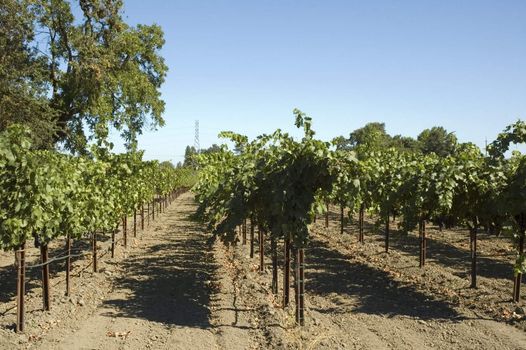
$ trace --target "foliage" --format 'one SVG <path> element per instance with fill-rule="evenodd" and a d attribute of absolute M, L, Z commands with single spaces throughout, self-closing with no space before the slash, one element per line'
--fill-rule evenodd
<path fill-rule="evenodd" d="M 200 205 L 198 213 L 219 233 L 231 238 L 234 227 L 240 224 L 245 217 L 253 217 L 263 229 L 267 229 L 276 237 L 290 237 L 299 248 L 308 242 L 308 226 L 313 218 L 312 210 L 316 194 L 320 191 L 331 191 L 332 179 L 329 169 L 329 145 L 313 138 L 315 134 L 311 127 L 311 119 L 299 110 L 294 110 L 296 127 L 304 129 L 304 136 L 300 142 L 295 140 L 287 134 L 277 130 L 272 135 L 261 135 L 251 142 L 244 136 L 229 132 L 224 132 L 220 135 L 229 139 L 235 144 L 236 154 L 223 146 L 220 152 L 199 155 L 200 172 L 199 180 L 194 189 Z"/>
<path fill-rule="evenodd" d="M 32 129 L 32 140 L 35 147 L 44 148 L 52 144 L 55 131 L 55 124 L 56 112 L 49 104 L 47 92 L 48 73 L 45 59 L 39 55 L 33 44 L 35 40 L 35 29 L 33 25 L 37 15 L 32 9 L 30 0 L 0 0 L 0 131 L 15 123 L 22 123 Z"/>
<path fill-rule="evenodd" d="M 124 215 L 129 215 L 143 203 L 151 201 L 156 197 L 166 195 L 177 188 L 191 186 L 195 175 L 193 171 L 162 166 L 156 161 L 142 162 L 142 152 L 119 154 L 111 154 L 108 149 L 96 148 L 92 149 L 93 158 L 71 156 L 48 150 L 32 150 L 31 145 L 31 135 L 27 129 L 18 125 L 12 125 L 0 134 L 0 248 L 7 250 L 16 248 L 29 239 L 34 238 L 37 245 L 46 244 L 57 237 L 69 235 L 75 238 L 85 233 L 101 230 L 106 231 L 113 230 Z"/>
<path fill-rule="evenodd" d="M 457 144 L 457 137 L 452 133 L 447 132 L 447 130 L 442 127 L 433 127 L 430 129 L 426 129 L 419 134 L 417 138 L 420 150 L 425 154 L 429 154 L 433 153 L 441 157 L 445 157 L 453 154 L 454 151 Z"/>
<path fill-rule="evenodd" d="M 524 242 L 526 234 L 526 157 L 518 152 L 513 152 L 511 158 L 506 159 L 504 154 L 508 151 L 510 144 L 526 143 L 526 123 L 520 120 L 515 123 L 506 127 L 504 132 L 500 133 L 498 137 L 488 148 L 489 154 L 491 155 L 494 167 L 501 169 L 502 176 L 505 180 L 505 184 L 500 195 L 498 210 L 514 220 L 516 228 L 515 238 L 520 242 Z M 524 252 L 519 249 L 515 269 L 516 272 L 526 272 L 524 261 L 525 261 Z"/>
<path fill-rule="evenodd" d="M 21 123 L 32 127 L 34 138 L 43 143 L 61 142 L 70 150 L 82 153 L 86 151 L 88 138 L 85 129 L 99 142 L 107 139 L 109 127 L 113 127 L 120 131 L 130 149 L 135 149 L 137 136 L 149 123 L 154 127 L 163 124 L 164 103 L 160 97 L 160 87 L 166 75 L 167 67 L 159 53 L 164 44 L 163 33 L 158 25 L 138 25 L 133 28 L 123 21 L 121 0 L 104 1 L 90 0 L 79 0 L 80 16 L 75 17 L 72 11 L 72 2 L 65 0 L 37 1 L 29 0 L 2 0 L 6 3 L 0 9 L 1 31 L 0 87 L 5 90 L 0 99 L 3 120 L 0 131 L 12 123 Z M 39 42 L 46 42 L 44 47 Z"/>

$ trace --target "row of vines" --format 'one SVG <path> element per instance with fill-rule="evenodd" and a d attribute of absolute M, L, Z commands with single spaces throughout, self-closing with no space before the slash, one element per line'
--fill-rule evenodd
<path fill-rule="evenodd" d="M 410 152 L 394 148 L 374 149 L 358 146 L 351 150 L 338 149 L 335 144 L 317 140 L 311 126 L 311 119 L 299 110 L 294 110 L 297 128 L 303 128 L 304 136 L 299 142 L 280 130 L 268 135 L 262 135 L 251 141 L 247 137 L 230 132 L 224 132 L 219 135 L 236 144 L 233 152 L 224 145 L 218 153 L 198 155 L 199 179 L 194 189 L 199 205 L 197 213 L 213 231 L 227 241 L 237 242 L 236 228 L 242 227 L 246 238 L 246 222 L 250 219 L 251 257 L 254 252 L 253 244 L 255 227 L 259 233 L 261 268 L 263 267 L 263 239 L 270 240 L 273 273 L 272 291 L 278 293 L 277 268 L 278 243 L 284 247 L 283 306 L 289 305 L 291 254 L 294 260 L 295 278 L 296 321 L 304 325 L 304 250 L 309 240 L 309 226 L 316 218 L 316 214 L 326 213 L 331 203 L 340 206 L 342 234 L 345 208 L 351 216 L 358 215 L 359 241 L 363 242 L 364 213 L 374 214 L 385 235 L 385 252 L 389 251 L 390 218 L 397 217 L 401 229 L 406 233 L 418 229 L 420 237 L 420 267 L 424 267 L 426 259 L 426 224 L 433 223 L 440 227 L 451 226 L 468 228 L 471 245 L 471 286 L 476 288 L 477 254 L 477 233 L 482 229 L 499 234 L 504 231 L 513 234 L 517 243 L 517 259 L 514 268 L 514 284 L 513 299 L 519 302 L 522 274 L 526 269 L 524 250 L 526 223 L 526 157 L 518 152 L 507 154 L 511 143 L 526 143 L 526 124 L 520 121 L 506 128 L 488 148 L 489 155 L 484 155 L 478 147 L 471 143 L 459 144 L 450 156 L 438 156 L 433 153 Z"/>
<path fill-rule="evenodd" d="M 150 211 L 154 219 L 157 206 L 161 211 L 181 188 L 191 187 L 194 176 L 192 170 L 164 166 L 157 161 L 143 161 L 141 152 L 113 154 L 106 148 L 94 146 L 88 156 L 73 156 L 54 151 L 32 149 L 28 130 L 15 125 L 0 134 L 0 248 L 6 251 L 15 251 L 18 269 L 17 294 L 18 315 L 17 330 L 22 331 L 24 327 L 25 253 L 28 241 L 41 251 L 44 309 L 50 309 L 48 245 L 54 240 L 65 239 L 67 249 L 67 294 L 69 294 L 69 277 L 71 240 L 79 240 L 88 235 L 92 242 L 94 271 L 96 271 L 96 257 L 97 235 L 111 235 L 111 251 L 113 256 L 116 242 L 115 235 L 120 224 L 123 228 L 123 240 L 126 247 L 126 236 L 127 218 L 133 215 L 135 231 L 137 211 L 141 216 L 144 229 L 145 204 L 149 221 Z"/>

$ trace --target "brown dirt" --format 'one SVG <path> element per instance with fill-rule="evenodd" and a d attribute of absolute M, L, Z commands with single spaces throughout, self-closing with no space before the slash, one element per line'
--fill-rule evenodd
<path fill-rule="evenodd" d="M 14 297 L 15 276 L 12 254 L 3 253 L 0 257 L 2 280 L 0 318 L 0 349 L 177 349 L 232 349 L 259 348 L 247 333 L 257 334 L 260 330 L 251 330 L 243 317 L 237 317 L 231 306 L 235 295 L 225 265 L 216 262 L 211 241 L 200 225 L 190 220 L 189 216 L 195 209 L 191 194 L 187 193 L 178 198 L 166 211 L 131 243 L 126 251 L 119 245 L 117 257 L 112 260 L 107 253 L 99 262 L 100 273 L 91 273 L 89 257 L 75 262 L 72 298 L 64 298 L 65 285 L 63 267 L 53 265 L 52 270 L 61 270 L 52 274 L 52 309 L 48 312 L 41 311 L 42 304 L 38 270 L 31 273 L 32 279 L 28 284 L 26 333 L 14 334 L 13 326 L 16 319 Z M 98 249 L 102 253 L 108 250 L 109 244 L 101 242 Z M 29 254 L 36 255 L 36 249 L 31 249 Z"/>
<path fill-rule="evenodd" d="M 23 335 L 11 331 L 15 320 L 14 299 L 14 273 L 11 254 L 0 254 L 0 349 L 34 348 L 43 349 L 372 349 L 394 348 L 409 349 L 526 349 L 526 338 L 519 315 L 513 316 L 516 305 L 511 303 L 511 257 L 488 258 L 480 263 L 480 289 L 469 290 L 469 259 L 464 240 L 468 239 L 464 232 L 431 233 L 428 263 L 424 271 L 418 268 L 418 245 L 413 235 L 405 236 L 394 233 L 391 253 L 383 254 L 382 235 L 366 234 L 366 245 L 357 244 L 355 225 L 349 225 L 344 235 L 340 236 L 336 220 L 331 220 L 331 228 L 325 229 L 320 222 L 312 226 L 313 238 L 306 252 L 306 325 L 302 328 L 295 326 L 293 305 L 285 309 L 281 308 L 282 275 L 280 270 L 280 292 L 276 297 L 270 292 L 271 274 L 268 256 L 264 273 L 258 272 L 257 245 L 255 259 L 249 259 L 249 244 L 228 246 L 212 238 L 201 226 L 189 218 L 195 207 L 191 194 L 183 194 L 125 250 L 120 245 L 115 260 L 105 256 L 100 262 L 101 272 L 92 274 L 88 257 L 76 261 L 73 282 L 73 298 L 64 298 L 64 269 L 58 264 L 52 277 L 52 311 L 41 312 L 39 271 L 32 272 L 28 295 L 27 331 Z M 483 255 L 509 254 L 509 242 L 489 238 L 480 244 Z M 100 241 L 101 254 L 107 249 L 108 241 Z"/>

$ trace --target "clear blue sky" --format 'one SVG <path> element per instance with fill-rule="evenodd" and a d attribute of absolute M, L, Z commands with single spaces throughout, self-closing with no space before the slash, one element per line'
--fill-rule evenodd
<path fill-rule="evenodd" d="M 232 130 L 252 137 L 278 128 L 293 130 L 292 108 L 297 107 L 313 117 L 315 130 L 320 138 L 327 140 L 339 135 L 347 136 L 353 130 L 373 121 L 385 122 L 388 133 L 415 136 L 425 128 L 439 125 L 455 132 L 461 141 L 472 141 L 483 147 L 486 136 L 489 142 L 506 126 L 519 118 L 526 119 L 526 1 L 466 1 L 460 0 L 438 1 L 211 1 L 125 0 L 125 16 L 129 23 L 159 24 L 164 29 L 166 42 L 162 53 L 170 69 L 162 93 L 166 102 L 165 127 L 155 132 L 146 132 L 140 139 L 140 147 L 146 150 L 146 159 L 181 161 L 185 146 L 194 144 L 194 121 L 199 119 L 201 147 L 207 147 L 217 142 L 217 133 L 222 130 Z"/>

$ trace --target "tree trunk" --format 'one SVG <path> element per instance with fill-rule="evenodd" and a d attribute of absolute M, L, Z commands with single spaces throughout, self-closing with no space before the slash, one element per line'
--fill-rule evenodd
<path fill-rule="evenodd" d="M 42 269 L 42 277 L 43 299 L 43 307 L 45 311 L 50 311 L 50 294 L 49 275 L 48 252 L 48 244 L 42 244 L 40 248 L 41 252 L 41 263 L 43 264 Z"/>
<path fill-rule="evenodd" d="M 19 256 L 17 256 L 17 319 L 16 332 L 23 332 L 25 328 L 25 272 L 26 268 L 25 263 L 25 241 L 20 247 L 19 251 L 15 253 Z"/>
<path fill-rule="evenodd" d="M 304 248 L 297 248 L 296 251 L 296 282 L 296 286 L 295 290 L 296 294 L 296 321 L 300 326 L 304 326 Z"/>
<path fill-rule="evenodd" d="M 284 245 L 285 250 L 284 255 L 284 268 L 283 291 L 283 307 L 287 307 L 289 305 L 290 299 L 290 244 L 290 240 L 291 239 L 287 238 Z"/>

